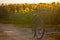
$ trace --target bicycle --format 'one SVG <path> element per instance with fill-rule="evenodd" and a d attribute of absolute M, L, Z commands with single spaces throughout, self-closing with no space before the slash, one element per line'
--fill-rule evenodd
<path fill-rule="evenodd" d="M 39 40 L 43 38 L 45 31 L 44 24 L 42 20 L 40 20 L 39 16 L 35 14 L 34 15 L 35 17 L 33 21 L 33 23 L 32 27 L 33 25 L 32 30 L 34 40 Z"/>

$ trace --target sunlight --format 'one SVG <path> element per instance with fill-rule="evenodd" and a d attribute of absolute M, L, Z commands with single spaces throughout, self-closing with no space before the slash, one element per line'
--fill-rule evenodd
<path fill-rule="evenodd" d="M 60 2 L 59 0 L 0 0 L 0 4 L 3 3 L 7 4 L 10 3 L 21 3 L 19 4 L 24 3 L 41 3 L 39 2 L 45 3 L 43 2 L 47 3 L 56 2 Z"/>

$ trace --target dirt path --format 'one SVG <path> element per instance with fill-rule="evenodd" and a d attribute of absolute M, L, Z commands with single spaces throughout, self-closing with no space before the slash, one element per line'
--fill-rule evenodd
<path fill-rule="evenodd" d="M 0 40 L 32 40 L 32 36 L 31 29 L 25 28 L 17 28 L 13 26 L 15 25 L 9 24 L 0 24 Z"/>
<path fill-rule="evenodd" d="M 0 24 L 0 40 L 33 40 L 31 28 L 18 28 L 11 24 Z M 48 33 L 45 33 L 44 38 L 43 36 L 42 40 L 56 40 L 53 38 L 51 38 L 45 35 Z"/>

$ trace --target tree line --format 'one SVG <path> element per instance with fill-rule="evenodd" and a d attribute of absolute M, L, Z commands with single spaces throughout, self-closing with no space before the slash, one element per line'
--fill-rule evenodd
<path fill-rule="evenodd" d="M 28 3 L 22 4 L 1 4 L 0 7 L 0 18 L 7 20 L 5 19 L 9 20 L 7 19 L 11 20 L 9 19 L 13 20 L 12 19 L 16 20 L 17 17 L 18 19 L 19 20 L 23 22 L 20 23 L 24 23 L 24 21 L 21 20 L 26 20 L 25 21 L 25 23 L 29 23 L 32 22 L 33 18 L 34 17 L 32 13 L 37 13 L 37 11 L 44 22 L 46 24 L 51 24 L 56 25 L 60 24 L 60 3 L 58 2 L 56 3 L 54 2 L 52 3 L 48 4 L 50 3 L 46 3 L 32 4 L 26 4 Z M 21 17 L 22 17 L 22 18 L 21 19 Z M 24 19 L 24 18 L 25 18 L 26 19 Z M 29 20 L 28 21 L 28 19 L 29 19 Z"/>

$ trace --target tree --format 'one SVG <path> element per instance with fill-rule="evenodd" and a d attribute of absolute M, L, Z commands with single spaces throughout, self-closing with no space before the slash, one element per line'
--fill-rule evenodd
<path fill-rule="evenodd" d="M 8 14 L 6 7 L 7 6 L 0 6 L 1 13 L 0 14 L 0 18 L 7 19 L 9 17 Z"/>

